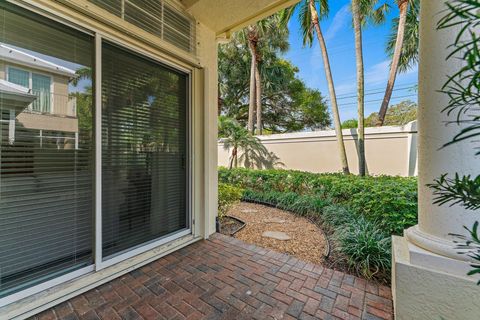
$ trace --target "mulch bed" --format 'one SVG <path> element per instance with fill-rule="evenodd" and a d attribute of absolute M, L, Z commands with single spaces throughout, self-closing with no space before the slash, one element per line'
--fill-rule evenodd
<path fill-rule="evenodd" d="M 232 236 L 242 228 L 245 226 L 245 223 L 235 218 L 228 216 L 226 216 L 220 219 L 220 233 L 227 235 Z"/>
<path fill-rule="evenodd" d="M 318 264 L 322 264 L 325 260 L 328 244 L 324 233 L 313 223 L 307 219 L 276 208 L 251 203 L 241 202 L 230 209 L 228 214 L 245 222 L 246 226 L 233 236 L 245 242 L 276 250 L 276 251 L 289 254 L 303 260 Z M 262 236 L 265 231 L 274 231 L 287 233 L 291 240 L 279 240 Z M 225 217 L 221 222 L 222 228 L 222 233 L 228 232 L 230 225 L 234 227 L 235 223 L 227 220 L 224 224 Z"/>

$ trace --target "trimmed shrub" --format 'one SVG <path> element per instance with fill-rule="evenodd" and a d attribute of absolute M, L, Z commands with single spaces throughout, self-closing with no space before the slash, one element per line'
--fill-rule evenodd
<path fill-rule="evenodd" d="M 243 200 L 262 203 L 277 207 L 284 210 L 290 211 L 303 216 L 314 214 L 318 214 L 324 207 L 331 203 L 320 197 L 312 195 L 302 195 L 292 192 L 280 192 L 276 191 L 264 192 L 259 192 L 248 189 L 244 191 Z"/>
<path fill-rule="evenodd" d="M 223 218 L 227 213 L 231 206 L 240 201 L 242 197 L 243 191 L 242 189 L 234 186 L 222 183 L 219 183 L 218 190 L 218 214 L 219 218 Z"/>
<path fill-rule="evenodd" d="M 372 176 L 362 177 L 353 175 L 333 174 L 319 174 L 288 170 L 255 170 L 240 168 L 230 170 L 219 168 L 219 181 L 234 185 L 259 193 L 267 193 L 276 192 L 289 194 L 294 193 L 300 196 L 308 196 L 323 203 L 336 203 L 348 208 L 353 212 L 360 214 L 372 221 L 376 221 L 385 232 L 399 235 L 406 228 L 417 224 L 417 180 L 413 177 Z M 281 197 L 280 206 L 291 202 L 292 195 Z M 302 203 L 302 212 L 308 212 L 314 205 Z M 317 208 L 313 211 L 318 212 L 318 205 Z"/>

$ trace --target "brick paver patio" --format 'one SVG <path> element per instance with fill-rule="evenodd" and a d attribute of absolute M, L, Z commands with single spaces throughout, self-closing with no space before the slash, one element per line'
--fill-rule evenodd
<path fill-rule="evenodd" d="M 293 257 L 255 246 L 246 244 L 236 239 L 217 234 L 208 241 L 202 241 L 182 249 L 119 278 L 37 315 L 34 319 L 373 319 L 392 319 L 392 305 L 390 288 L 372 283 L 350 275 L 301 261 Z"/>

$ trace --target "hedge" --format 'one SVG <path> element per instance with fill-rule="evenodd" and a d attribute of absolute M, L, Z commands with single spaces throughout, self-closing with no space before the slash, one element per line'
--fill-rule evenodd
<path fill-rule="evenodd" d="M 219 181 L 240 187 L 247 191 L 273 196 L 272 192 L 276 192 L 283 200 L 279 202 L 291 202 L 287 198 L 295 195 L 309 198 L 302 198 L 303 204 L 298 203 L 298 198 L 296 205 L 306 208 L 298 208 L 303 212 L 307 207 L 313 212 L 320 212 L 321 206 L 328 203 L 340 204 L 355 213 L 361 215 L 369 221 L 377 223 L 385 233 L 400 235 L 404 229 L 417 224 L 417 179 L 412 177 L 374 176 L 361 177 L 353 175 L 333 174 L 319 174 L 289 170 L 256 170 L 239 168 L 230 170 L 223 168 L 219 168 Z"/>

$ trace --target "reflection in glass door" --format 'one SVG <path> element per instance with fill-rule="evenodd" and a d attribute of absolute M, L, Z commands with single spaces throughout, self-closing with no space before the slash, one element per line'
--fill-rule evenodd
<path fill-rule="evenodd" d="M 187 119 L 188 75 L 108 43 L 103 43 L 102 50 L 102 199 L 102 247 L 103 257 L 109 257 L 189 227 L 187 209 Z"/>
<path fill-rule="evenodd" d="M 94 55 L 93 37 L 19 8 L 2 1 L 0 5 L 0 67 L 7 72 L 0 73 L 0 298 L 60 276 L 92 265 L 94 177 L 92 85 L 92 71 Z M 67 112 L 68 104 L 76 103 L 76 112 Z M 79 70 L 88 70 L 79 76 Z"/>

